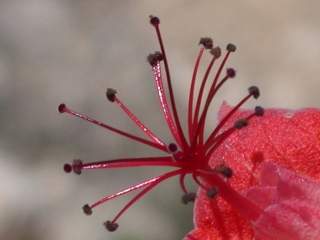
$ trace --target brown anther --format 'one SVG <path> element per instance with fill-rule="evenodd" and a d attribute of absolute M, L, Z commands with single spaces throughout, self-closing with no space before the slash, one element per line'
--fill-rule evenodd
<path fill-rule="evenodd" d="M 158 17 L 151 15 L 149 17 L 150 21 L 150 25 L 151 24 L 154 26 L 158 26 L 160 23 L 160 19 Z"/>
<path fill-rule="evenodd" d="M 230 78 L 234 78 L 236 75 L 236 71 L 232 68 L 228 68 L 226 71 L 228 77 Z"/>
<path fill-rule="evenodd" d="M 248 125 L 248 121 L 245 119 L 241 119 L 237 120 L 234 124 L 234 127 L 238 129 L 240 129 L 247 126 Z"/>
<path fill-rule="evenodd" d="M 190 202 L 194 202 L 196 198 L 196 193 L 192 192 L 190 192 L 185 194 L 184 194 L 181 199 L 182 203 L 184 204 L 188 204 Z"/>
<path fill-rule="evenodd" d="M 215 47 L 211 49 L 210 52 L 217 60 L 221 55 L 221 48 L 219 47 Z"/>
<path fill-rule="evenodd" d="M 264 108 L 260 106 L 256 106 L 255 109 L 255 115 L 258 116 L 263 116 L 264 114 Z"/>
<path fill-rule="evenodd" d="M 178 149 L 177 145 L 174 143 L 170 143 L 168 146 L 168 150 L 172 153 L 176 153 Z"/>
<path fill-rule="evenodd" d="M 111 88 L 107 88 L 106 95 L 107 98 L 110 102 L 114 102 L 115 100 L 116 95 L 117 91 L 116 90 Z"/>
<path fill-rule="evenodd" d="M 233 172 L 231 168 L 226 166 L 222 164 L 223 165 L 219 165 L 214 168 L 214 170 L 221 174 L 225 177 L 227 178 L 231 178 L 233 176 Z"/>
<path fill-rule="evenodd" d="M 66 105 L 62 103 L 62 104 L 59 105 L 58 108 L 59 113 L 64 113 L 66 108 Z"/>
<path fill-rule="evenodd" d="M 254 86 L 252 86 L 248 88 L 249 94 L 250 94 L 256 99 L 260 96 L 260 92 L 258 87 Z"/>
<path fill-rule="evenodd" d="M 217 187 L 213 187 L 211 188 L 207 191 L 207 195 L 209 198 L 213 198 L 217 196 L 218 192 L 218 188 Z"/>
<path fill-rule="evenodd" d="M 75 159 L 74 161 L 73 159 L 72 168 L 73 172 L 79 175 L 81 174 L 82 170 L 82 166 L 83 164 L 81 160 L 79 159 Z"/>
<path fill-rule="evenodd" d="M 234 45 L 235 44 L 229 43 L 226 48 L 228 52 L 235 52 L 236 50 L 236 46 Z"/>
<path fill-rule="evenodd" d="M 104 225 L 108 231 L 112 232 L 116 231 L 119 226 L 117 223 L 114 223 L 110 221 L 106 221 L 104 224 Z"/>
<path fill-rule="evenodd" d="M 163 60 L 163 54 L 161 52 L 157 51 L 157 52 L 148 55 L 147 60 L 151 66 L 154 66 L 159 62 Z"/>
<path fill-rule="evenodd" d="M 211 38 L 207 37 L 204 37 L 200 39 L 199 44 L 200 45 L 204 45 L 202 46 L 206 49 L 212 49 L 213 47 L 213 40 Z"/>
<path fill-rule="evenodd" d="M 63 168 L 66 173 L 70 173 L 72 170 L 72 166 L 70 164 L 66 163 L 67 164 L 64 164 Z"/>
<path fill-rule="evenodd" d="M 92 208 L 87 204 L 85 204 L 82 208 L 84 213 L 87 215 L 91 215 L 92 213 Z"/>

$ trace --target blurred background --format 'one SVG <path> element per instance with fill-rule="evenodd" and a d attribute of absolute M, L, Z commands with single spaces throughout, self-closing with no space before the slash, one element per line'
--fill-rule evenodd
<path fill-rule="evenodd" d="M 320 107 L 319 96 L 320 22 L 319 1 L 286 0 L 274 2 L 270 1 L 166 0 L 159 1 L 73 0 L 0 0 L 0 200 L 0 239 L 29 240 L 44 239 L 48 240 L 87 239 L 132 240 L 138 239 L 167 240 L 181 239 L 193 226 L 191 205 L 185 206 L 180 203 L 181 192 L 175 179 L 166 182 L 145 197 L 119 220 L 120 228 L 116 233 L 109 233 L 102 227 L 102 222 L 113 217 L 116 213 L 133 195 L 122 197 L 96 209 L 90 218 L 82 213 L 81 206 L 136 182 L 161 173 L 167 169 L 132 169 L 87 171 L 80 176 L 64 173 L 62 169 L 63 163 L 79 158 L 89 161 L 119 158 L 124 157 L 155 156 L 160 153 L 66 115 L 59 115 L 56 108 L 62 101 L 74 109 L 88 114 L 129 132 L 141 134 L 116 106 L 105 100 L 105 88 L 110 87 L 116 88 L 121 99 L 149 126 L 166 142 L 172 141 L 158 108 L 159 104 L 153 84 L 150 68 L 146 61 L 146 56 L 158 48 L 153 28 L 148 24 L 148 14 L 155 14 L 161 18 L 161 26 L 171 67 L 178 108 L 185 124 L 186 100 L 199 37 L 212 36 L 216 44 L 224 48 L 228 42 L 236 43 L 238 49 L 227 65 L 237 68 L 237 77 L 226 84 L 210 114 L 209 127 L 214 127 L 217 109 L 223 99 L 234 105 L 245 94 L 247 87 L 254 84 L 260 87 L 262 95 L 258 102 L 265 107 L 295 108 L 308 107 Z M 246 107 L 255 106 L 255 102 L 251 101 Z"/>

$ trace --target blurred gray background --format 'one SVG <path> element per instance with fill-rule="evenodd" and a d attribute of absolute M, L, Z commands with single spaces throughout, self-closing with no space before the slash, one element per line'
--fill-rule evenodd
<path fill-rule="evenodd" d="M 197 44 L 201 36 L 212 36 L 216 43 L 224 47 L 229 42 L 237 43 L 238 49 L 227 65 L 238 69 L 238 75 L 225 86 L 209 116 L 211 120 L 209 126 L 214 127 L 216 110 L 223 99 L 234 105 L 245 94 L 248 86 L 254 84 L 261 88 L 262 96 L 258 103 L 266 107 L 297 108 L 309 106 L 320 107 L 319 90 L 320 30 L 319 1 L 284 0 L 280 1 L 220 1 L 164 0 L 160 1 L 72 0 L 0 0 L 0 7 L 0 207 L 0 239 L 49 240 L 88 239 L 133 240 L 137 239 L 168 240 L 181 239 L 192 227 L 192 206 L 183 206 L 180 202 L 181 192 L 175 179 L 166 182 L 144 198 L 119 220 L 120 228 L 116 233 L 107 233 L 100 223 L 113 217 L 132 195 L 123 197 L 98 208 L 91 217 L 84 216 L 80 208 L 84 203 L 91 202 L 108 193 L 112 193 L 130 184 L 165 171 L 166 169 L 99 170 L 87 172 L 80 176 L 63 174 L 62 164 L 78 157 L 87 161 L 109 159 L 132 156 L 157 156 L 158 152 L 75 119 L 57 113 L 57 107 L 62 101 L 78 111 L 87 113 L 120 128 L 137 134 L 141 134 L 117 107 L 106 101 L 104 93 L 107 87 L 117 88 L 120 96 L 142 120 L 166 141 L 170 143 L 171 139 L 158 108 L 158 100 L 154 89 L 150 68 L 145 60 L 148 53 L 158 49 L 154 32 L 148 21 L 148 14 L 158 15 L 162 21 L 161 26 L 171 66 L 178 107 L 185 124 L 186 99 L 195 56 L 198 50 Z M 245 106 L 250 107 L 257 103 L 251 102 Z"/>

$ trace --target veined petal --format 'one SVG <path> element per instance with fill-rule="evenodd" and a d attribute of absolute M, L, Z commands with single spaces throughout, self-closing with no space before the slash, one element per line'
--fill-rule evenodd
<path fill-rule="evenodd" d="M 251 199 L 265 192 L 270 196 L 261 207 L 265 210 L 258 219 L 252 223 L 256 236 L 263 240 L 274 239 L 278 238 L 284 240 L 302 240 L 306 239 L 313 240 L 319 239 L 320 235 L 320 209 L 319 205 L 320 199 L 320 183 L 309 178 L 301 176 L 289 170 L 270 162 L 262 164 L 260 179 L 259 190 L 255 187 L 248 190 L 247 194 Z M 274 190 L 270 192 L 270 186 Z M 272 181 L 269 180 L 272 175 Z"/>

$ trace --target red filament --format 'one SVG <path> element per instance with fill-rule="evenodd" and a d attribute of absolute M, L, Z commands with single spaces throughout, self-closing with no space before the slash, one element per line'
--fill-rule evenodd
<path fill-rule="evenodd" d="M 237 49 L 233 44 L 228 44 L 226 52 L 211 82 L 210 89 L 201 109 L 204 93 L 204 89 L 214 64 L 221 55 L 221 49 L 213 46 L 211 38 L 204 38 L 199 41 L 202 45 L 196 58 L 191 81 L 188 103 L 187 122 L 189 138 L 189 142 L 186 140 L 176 106 L 167 57 L 159 27 L 160 23 L 159 18 L 151 16 L 150 21 L 155 28 L 161 51 L 150 55 L 148 59 L 151 66 L 156 89 L 160 102 L 160 108 L 170 132 L 176 142 L 167 144 L 157 136 L 118 98 L 114 89 L 107 89 L 107 98 L 118 106 L 128 117 L 149 139 L 142 138 L 116 128 L 68 108 L 65 104 L 61 104 L 58 109 L 60 113 L 66 113 L 137 142 L 164 152 L 165 156 L 139 158 L 127 158 L 84 163 L 80 160 L 76 160 L 71 164 L 64 164 L 64 170 L 68 173 L 72 171 L 78 175 L 85 170 L 133 167 L 171 167 L 175 169 L 164 174 L 130 186 L 116 193 L 105 196 L 93 203 L 84 205 L 83 210 L 87 215 L 91 215 L 93 209 L 113 199 L 131 192 L 140 190 L 116 215 L 113 220 L 104 222 L 106 227 L 109 231 L 115 231 L 118 227 L 117 221 L 131 206 L 159 184 L 172 177 L 179 176 L 179 182 L 184 195 L 182 200 L 185 204 L 195 199 L 195 194 L 189 191 L 185 183 L 185 179 L 189 174 L 199 186 L 207 191 L 209 196 L 213 197 L 218 194 L 233 204 L 242 204 L 251 208 L 250 214 L 255 217 L 259 209 L 242 197 L 229 186 L 227 179 L 233 177 L 232 170 L 226 166 L 219 166 L 215 168 L 209 167 L 209 160 L 219 146 L 233 133 L 246 126 L 253 117 L 263 116 L 263 108 L 257 107 L 252 113 L 243 119 L 239 119 L 233 126 L 222 132 L 223 128 L 227 122 L 240 107 L 252 97 L 259 98 L 259 91 L 257 87 L 250 87 L 248 95 L 241 99 L 229 113 L 225 116 L 211 133 L 207 139 L 204 138 L 205 123 L 209 108 L 216 94 L 228 79 L 235 77 L 235 70 L 231 68 L 226 69 L 226 74 L 221 78 L 221 74 L 231 53 Z M 202 79 L 194 107 L 195 94 L 199 67 L 202 57 L 205 53 L 205 49 L 209 49 L 212 56 Z M 166 78 L 166 85 L 164 85 L 163 78 L 161 71 L 163 61 Z M 167 87 L 169 93 L 170 105 L 168 103 L 165 88 Z"/>

